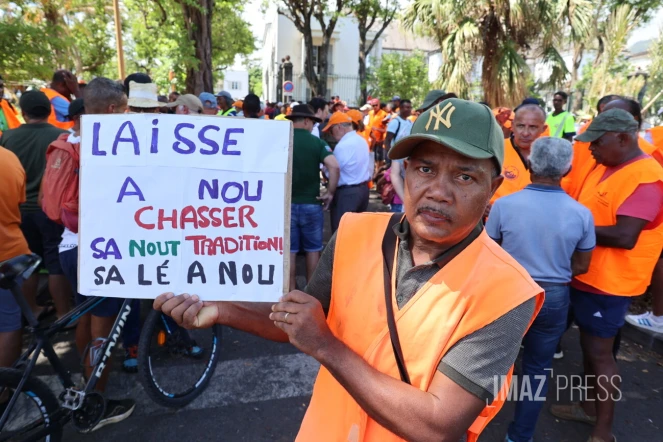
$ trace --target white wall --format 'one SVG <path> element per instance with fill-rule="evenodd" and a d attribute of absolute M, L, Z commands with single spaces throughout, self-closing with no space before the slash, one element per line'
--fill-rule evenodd
<path fill-rule="evenodd" d="M 229 70 L 224 72 L 223 89 L 231 94 L 232 97 L 236 99 L 243 99 L 249 92 L 249 76 L 247 70 Z"/>

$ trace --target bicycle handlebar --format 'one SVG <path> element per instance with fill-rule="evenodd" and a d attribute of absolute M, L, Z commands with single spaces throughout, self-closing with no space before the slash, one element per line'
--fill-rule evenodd
<path fill-rule="evenodd" d="M 14 282 L 19 275 L 26 279 L 31 275 L 41 262 L 41 258 L 35 254 L 30 255 L 20 255 L 4 262 L 0 266 L 0 288 L 7 289 L 11 289 Z"/>

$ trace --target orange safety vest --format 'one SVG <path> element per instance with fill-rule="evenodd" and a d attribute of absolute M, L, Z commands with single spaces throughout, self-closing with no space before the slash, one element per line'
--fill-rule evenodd
<path fill-rule="evenodd" d="M 652 138 L 652 142 L 657 148 L 658 149 L 663 150 L 663 126 L 656 126 L 658 127 L 653 127 L 649 130 Z"/>
<path fill-rule="evenodd" d="M 567 193 L 571 197 L 578 200 L 585 182 L 592 171 L 596 167 L 596 163 L 590 152 L 589 147 L 591 143 L 586 142 L 574 141 L 574 153 L 571 170 L 567 176 L 562 179 L 561 186 Z M 663 166 L 663 152 L 643 138 L 639 136 L 638 143 L 641 150 L 655 159 Z"/>
<path fill-rule="evenodd" d="M 461 339 L 489 324 L 529 299 L 537 297 L 537 303 L 532 322 L 543 303 L 543 292 L 522 267 L 484 232 L 431 278 L 402 309 L 398 308 L 393 295 L 394 313 L 406 366 L 412 386 L 427 391 L 441 359 L 450 348 Z M 342 218 L 336 238 L 331 301 L 327 322 L 333 334 L 375 369 L 396 379 L 400 378 L 387 324 L 383 284 L 383 259 L 381 251 L 383 235 L 391 216 L 387 213 L 349 213 Z M 403 440 L 383 427 L 369 416 L 323 365 L 314 386 L 312 398 L 297 437 L 296 442 L 398 442 Z M 482 411 L 468 431 L 468 442 L 476 441 L 480 433 L 501 408 L 511 380 L 512 368 L 500 393 L 493 402 Z M 396 261 L 394 262 L 392 290 L 395 294 Z M 357 278 L 357 268 L 363 269 L 362 278 Z"/>
<path fill-rule="evenodd" d="M 386 133 L 386 126 L 382 122 L 384 118 L 388 115 L 384 110 L 379 110 L 376 114 L 373 109 L 369 114 L 369 125 L 371 138 L 375 140 L 376 142 L 380 142 L 384 140 Z"/>
<path fill-rule="evenodd" d="M 645 292 L 651 280 L 654 267 L 660 256 L 663 245 L 663 223 L 650 230 L 642 230 L 634 248 L 631 250 L 601 246 L 597 245 L 593 253 L 588 273 L 575 277 L 577 280 L 610 294 L 620 296 L 639 296 Z M 636 189 L 641 184 L 663 181 L 663 168 L 652 158 L 644 158 L 626 166 L 600 182 L 606 170 L 606 166 L 598 165 L 589 175 L 581 191 L 578 201 L 589 209 L 593 215 L 596 226 L 611 226 L 617 223 L 617 209 Z M 663 213 L 658 216 L 657 221 L 661 219 Z"/>
<path fill-rule="evenodd" d="M 73 128 L 74 122 L 72 121 L 62 122 L 57 119 L 55 109 L 51 104 L 51 112 L 48 119 L 48 123 L 59 128 L 66 130 Z M 54 90 L 49 88 L 41 88 L 40 90 L 45 93 L 49 100 L 50 101 L 57 97 L 63 98 L 69 102 L 70 100 L 65 97 Z"/>
<path fill-rule="evenodd" d="M 530 173 L 525 167 L 521 158 L 512 143 L 510 138 L 504 140 L 504 158 L 502 174 L 506 177 L 491 199 L 491 205 L 497 199 L 519 191 L 523 189 L 531 183 Z"/>
<path fill-rule="evenodd" d="M 8 125 L 8 129 L 13 129 L 21 125 L 21 123 L 15 110 L 10 104 L 7 100 L 0 98 L 0 108 L 4 115 Z"/>

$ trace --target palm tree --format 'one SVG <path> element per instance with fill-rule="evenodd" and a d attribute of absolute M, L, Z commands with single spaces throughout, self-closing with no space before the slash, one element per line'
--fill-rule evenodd
<path fill-rule="evenodd" d="M 559 50 L 570 23 L 575 33 L 589 33 L 592 6 L 590 0 L 514 0 L 508 1 L 486 0 L 461 1 L 455 0 L 414 0 L 405 13 L 405 24 L 411 29 L 437 39 L 444 59 L 436 85 L 466 97 L 470 88 L 469 75 L 477 59 L 481 60 L 481 82 L 485 101 L 495 106 L 512 106 L 520 102 L 526 93 L 526 83 L 530 73 L 526 61 L 526 56 L 539 57 L 552 68 L 551 82 L 558 84 L 566 78 L 568 71 Z"/>
<path fill-rule="evenodd" d="M 610 93 L 635 97 L 644 85 L 644 79 L 639 76 L 627 76 L 632 68 L 625 66 L 622 54 L 625 50 L 630 33 L 641 23 L 635 10 L 627 4 L 617 6 L 605 23 L 605 31 L 601 41 L 601 49 L 594 63 L 594 70 L 587 94 L 588 106 L 593 109 L 600 97 Z"/>

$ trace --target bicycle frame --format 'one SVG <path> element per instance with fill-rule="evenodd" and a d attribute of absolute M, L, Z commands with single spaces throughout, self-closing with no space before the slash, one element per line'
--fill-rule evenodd
<path fill-rule="evenodd" d="M 28 348 L 14 364 L 13 368 L 18 368 L 27 364 L 20 382 L 10 400 L 4 413 L 0 418 L 0 432 L 4 427 L 10 413 L 35 366 L 42 351 L 55 371 L 65 390 L 74 388 L 75 384 L 72 380 L 70 372 L 65 368 L 50 342 L 50 338 L 65 327 L 79 319 L 106 299 L 105 297 L 91 297 L 63 317 L 47 327 L 40 327 L 21 291 L 17 283 L 13 283 L 11 291 L 29 325 L 30 329 L 34 335 L 33 341 Z M 101 359 L 94 365 L 92 373 L 82 393 L 84 395 L 93 391 L 110 357 L 112 349 L 116 346 L 127 318 L 132 309 L 131 304 L 131 299 L 125 299 L 114 323 L 110 334 L 99 350 L 102 355 Z M 71 414 L 66 412 L 67 417 Z M 36 436 L 40 437 L 46 434 Z"/>

